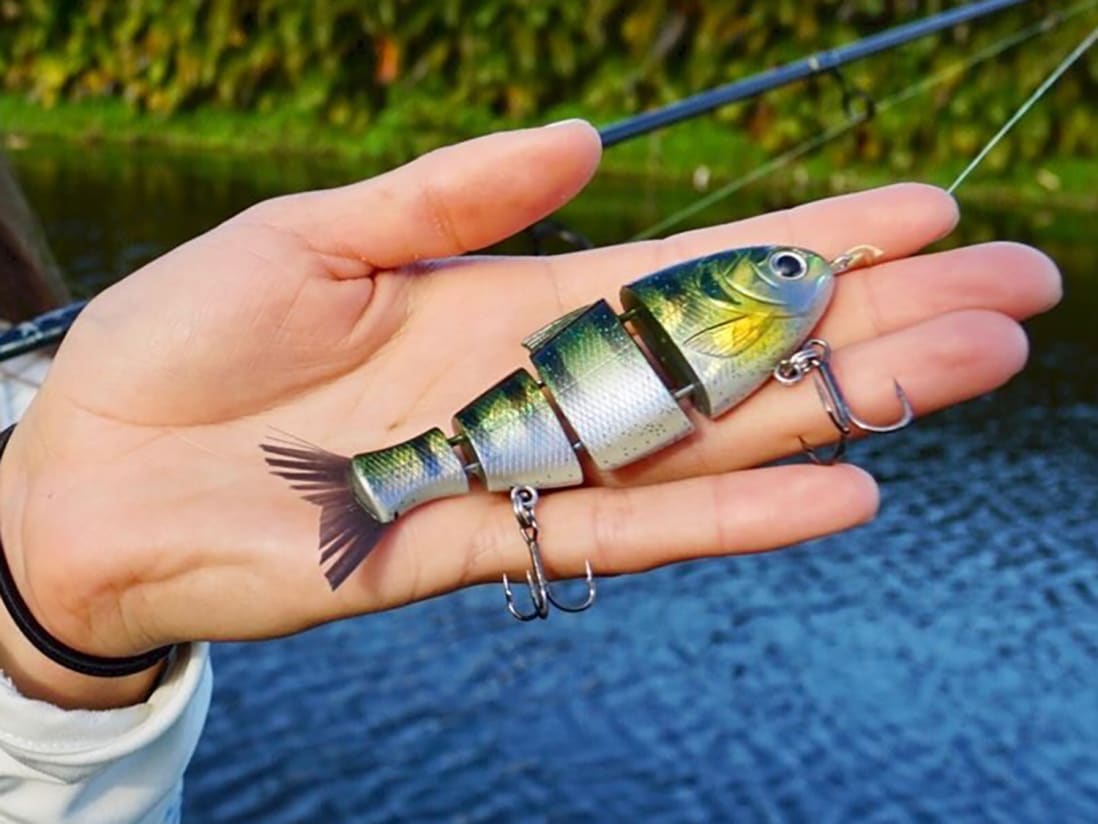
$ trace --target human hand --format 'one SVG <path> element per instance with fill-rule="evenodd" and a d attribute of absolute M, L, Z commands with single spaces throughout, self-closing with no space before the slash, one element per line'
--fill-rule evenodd
<path fill-rule="evenodd" d="M 386 175 L 338 189 L 288 196 L 261 203 L 137 271 L 90 302 L 62 346 L 46 383 L 14 435 L 0 468 L 0 531 L 18 585 L 33 613 L 56 637 L 87 653 L 119 657 L 180 640 L 274 637 L 337 618 L 392 607 L 525 570 L 529 560 L 506 499 L 483 492 L 431 503 L 397 522 L 363 567 L 333 594 L 317 564 L 317 510 L 270 473 L 257 446 L 276 426 L 343 455 L 386 446 L 448 421 L 453 412 L 525 360 L 519 340 L 548 321 L 654 269 L 719 249 L 769 242 L 807 246 L 829 258 L 859 243 L 881 247 L 886 257 L 873 267 L 843 274 L 818 333 L 835 347 L 835 368 L 855 409 L 871 420 L 888 420 L 896 410 L 891 378 L 899 379 L 920 415 L 982 393 L 1008 380 L 1026 361 L 1026 341 L 1017 321 L 1053 306 L 1059 296 L 1059 275 L 1047 257 L 1014 244 L 991 244 L 918 257 L 909 256 L 953 228 L 955 203 L 938 189 L 908 183 L 669 238 L 547 258 L 453 257 L 502 239 L 562 205 L 586 183 L 598 162 L 598 139 L 586 123 L 568 125 L 500 134 L 441 150 Z M 600 486 L 551 493 L 539 506 L 545 558 L 555 576 L 581 575 L 586 557 L 602 575 L 636 571 L 689 558 L 772 549 L 856 525 L 873 517 L 878 497 L 871 477 L 851 466 L 802 465 L 747 469 L 835 435 L 811 387 L 767 386 L 718 421 L 698 420 L 694 436 L 628 469 L 599 478 Z M 67 694 L 77 702 L 119 701 L 89 696 L 87 684 L 75 677 Z"/>

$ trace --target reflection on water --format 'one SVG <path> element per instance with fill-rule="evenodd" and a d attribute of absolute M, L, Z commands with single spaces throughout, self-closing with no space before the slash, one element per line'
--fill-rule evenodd
<path fill-rule="evenodd" d="M 1098 538 L 1093 514 L 1098 510 L 1098 289 L 1092 215 L 1013 211 L 966 215 L 958 239 L 1010 238 L 1040 243 L 1058 259 L 1069 278 L 1066 304 L 1030 327 L 1034 351 L 1029 369 L 1003 391 L 941 414 L 897 435 L 858 445 L 853 456 L 884 483 L 881 517 L 855 532 L 770 555 L 690 564 L 605 583 L 593 612 L 520 627 L 504 615 L 499 589 L 490 587 L 264 644 L 222 645 L 215 650 L 217 685 L 209 726 L 189 775 L 186 807 L 191 822 L 254 822 L 434 820 L 611 821 L 1098 821 Z M 61 260 L 82 290 L 93 290 L 264 195 L 347 180 L 351 173 L 334 166 L 174 157 L 149 151 L 44 149 L 21 152 L 12 158 Z M 691 195 L 605 182 L 567 213 L 568 221 L 602 243 L 625 237 Z M 775 205 L 741 198 L 734 205 L 737 215 Z"/>

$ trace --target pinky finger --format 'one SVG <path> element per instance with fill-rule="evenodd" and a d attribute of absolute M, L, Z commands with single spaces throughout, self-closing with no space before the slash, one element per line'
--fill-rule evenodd
<path fill-rule="evenodd" d="M 879 501 L 876 483 L 868 473 L 854 466 L 791 465 L 756 469 L 632 488 L 587 488 L 545 496 L 537 506 L 542 551 L 549 573 L 555 577 L 581 577 L 588 559 L 598 575 L 630 573 L 697 558 L 772 550 L 853 527 L 874 518 Z M 465 571 L 468 583 L 498 579 L 502 572 L 521 578 L 529 564 L 527 550 L 519 535 L 510 506 L 500 504 L 473 540 Z"/>

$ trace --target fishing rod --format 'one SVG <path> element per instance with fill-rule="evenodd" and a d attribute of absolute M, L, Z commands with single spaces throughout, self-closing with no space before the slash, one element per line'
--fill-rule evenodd
<path fill-rule="evenodd" d="M 15 325 L 0 333 L 0 362 L 48 346 L 61 340 L 88 301 L 80 300 L 47 312 L 32 319 Z"/>
<path fill-rule="evenodd" d="M 996 58 L 1009 50 L 1048 34 L 1071 19 L 1098 8 L 1098 0 L 1084 0 L 1072 6 L 1055 11 L 1037 21 L 942 69 L 921 77 L 909 85 L 883 98 L 874 98 L 870 105 L 856 110 L 847 109 L 844 119 L 812 136 L 659 220 L 628 238 L 628 242 L 656 237 L 703 211 L 725 200 L 744 188 L 772 174 L 858 128 L 874 117 L 959 76 L 963 72 Z M 1027 110 L 1027 106 L 1019 110 L 1015 116 L 969 165 L 974 168 Z M 1073 59 L 1052 73 L 1034 95 L 1035 99 L 1040 97 L 1072 63 Z M 952 192 L 964 179 L 963 174 L 948 191 Z M 560 237 L 566 241 L 571 240 L 561 232 Z"/>
<path fill-rule="evenodd" d="M 602 127 L 598 130 L 602 146 L 606 148 L 698 116 L 732 103 L 752 99 L 800 81 L 826 74 L 835 78 L 842 86 L 843 106 L 851 123 L 857 125 L 874 117 L 877 103 L 865 93 L 852 88 L 839 70 L 847 64 L 900 46 L 951 27 L 1023 4 L 1028 0 L 978 0 L 948 11 L 933 14 L 831 49 L 820 51 L 808 56 L 693 95 L 656 109 Z M 549 240 L 559 240 L 573 248 L 584 249 L 593 246 L 586 237 L 552 218 L 545 218 L 525 230 L 536 254 L 544 254 Z M 846 132 L 845 128 L 814 137 L 804 146 L 766 164 L 764 169 L 772 169 Z M 743 183 L 764 175 L 761 169 L 744 176 Z M 854 99 L 861 99 L 864 105 L 856 107 Z M 660 222 L 655 228 L 662 228 L 669 220 Z M 651 236 L 646 229 L 642 237 Z"/>
<path fill-rule="evenodd" d="M 799 81 L 827 73 L 835 73 L 842 66 L 974 19 L 1022 4 L 1029 0 L 981 0 L 963 6 L 900 25 L 835 48 L 818 52 L 809 56 L 685 98 L 658 109 L 616 122 L 599 130 L 603 147 L 608 147 L 694 117 L 731 103 L 750 99 Z"/>

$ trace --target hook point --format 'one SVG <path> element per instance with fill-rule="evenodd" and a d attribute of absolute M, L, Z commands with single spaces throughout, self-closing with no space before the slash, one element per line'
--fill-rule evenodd
<path fill-rule="evenodd" d="M 876 433 L 887 433 L 896 431 L 905 427 L 911 423 L 915 416 L 913 407 L 908 397 L 899 382 L 894 377 L 893 381 L 895 394 L 901 405 L 901 413 L 899 418 L 890 424 L 882 425 L 871 424 L 859 418 L 852 410 L 848 413 L 851 421 L 859 428 L 865 431 Z"/>

